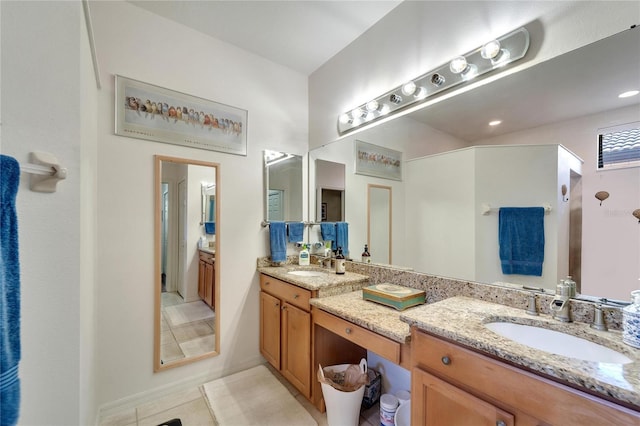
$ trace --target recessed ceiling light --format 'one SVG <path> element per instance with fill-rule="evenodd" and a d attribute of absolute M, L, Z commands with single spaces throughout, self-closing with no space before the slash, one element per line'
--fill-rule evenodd
<path fill-rule="evenodd" d="M 619 94 L 618 97 L 621 98 L 625 98 L 633 96 L 638 95 L 640 92 L 639 90 L 632 90 Z"/>
<path fill-rule="evenodd" d="M 494 120 L 488 123 L 491 126 L 496 126 L 500 124 L 501 124 L 501 120 Z"/>

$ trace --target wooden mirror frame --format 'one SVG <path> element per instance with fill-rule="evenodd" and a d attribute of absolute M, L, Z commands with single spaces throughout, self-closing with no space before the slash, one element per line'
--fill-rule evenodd
<path fill-rule="evenodd" d="M 217 163 L 157 155 L 153 158 L 155 163 L 154 172 L 154 255 L 155 259 L 154 270 L 154 301 L 155 305 L 154 316 L 154 372 L 158 372 L 188 364 L 220 354 L 220 299 L 220 235 L 216 232 L 215 246 L 216 260 L 214 294 L 215 299 L 214 306 L 215 317 L 214 336 L 215 346 L 213 351 L 163 364 L 161 358 L 161 309 L 162 287 L 161 283 L 162 265 L 162 241 L 161 232 L 162 222 L 161 218 L 162 202 L 161 186 L 162 182 L 162 162 L 168 162 L 189 165 L 195 165 L 215 168 L 215 180 L 216 184 L 215 195 L 217 201 L 215 206 L 216 230 L 220 230 L 220 165 Z"/>

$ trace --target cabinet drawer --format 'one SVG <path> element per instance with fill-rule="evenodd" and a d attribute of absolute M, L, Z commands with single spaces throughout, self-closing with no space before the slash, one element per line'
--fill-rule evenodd
<path fill-rule="evenodd" d="M 211 263 L 211 264 L 215 262 L 215 256 L 212 254 L 206 252 L 200 251 L 199 252 L 199 259 L 207 263 Z"/>
<path fill-rule="evenodd" d="M 400 364 L 401 359 L 400 354 L 400 344 L 378 334 L 328 313 L 319 309 L 313 309 L 313 322 L 318 325 L 349 341 L 353 342 L 359 346 L 372 351 L 396 364 Z"/>
<path fill-rule="evenodd" d="M 516 408 L 520 411 L 532 415 L 549 424 L 583 425 L 638 424 L 640 413 L 588 394 L 499 361 L 414 329 L 412 331 L 412 363 L 417 367 L 433 373 L 451 383 L 497 405 L 506 408 Z"/>
<path fill-rule="evenodd" d="M 294 285 L 287 283 L 263 274 L 260 277 L 260 284 L 262 290 L 291 304 L 307 311 L 311 310 L 309 301 L 311 296 L 310 291 Z"/>

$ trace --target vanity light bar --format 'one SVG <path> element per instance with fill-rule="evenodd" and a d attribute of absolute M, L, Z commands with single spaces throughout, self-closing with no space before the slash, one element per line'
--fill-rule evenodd
<path fill-rule="evenodd" d="M 338 117 L 338 130 L 341 135 L 411 106 L 415 106 L 436 94 L 469 81 L 476 77 L 503 67 L 524 57 L 529 47 L 529 32 L 524 28 L 520 28 L 489 42 L 472 51 L 454 58 L 448 63 L 434 69 L 396 88 L 349 111 L 342 114 Z"/>

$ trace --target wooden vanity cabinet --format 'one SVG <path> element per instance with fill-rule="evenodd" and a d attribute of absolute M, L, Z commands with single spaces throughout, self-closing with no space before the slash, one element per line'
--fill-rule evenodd
<path fill-rule="evenodd" d="M 416 329 L 412 327 L 412 425 L 438 426 L 446 424 L 482 426 L 585 425 L 640 425 L 640 413 L 525 371 Z"/>
<path fill-rule="evenodd" d="M 311 397 L 311 318 L 309 301 L 313 292 L 262 274 L 260 278 L 261 291 L 260 296 L 260 351 L 267 361 L 275 368 L 309 400 Z"/>
<path fill-rule="evenodd" d="M 212 308 L 215 306 L 215 255 L 203 251 L 199 251 L 199 263 L 198 286 L 198 295 L 204 302 Z"/>

